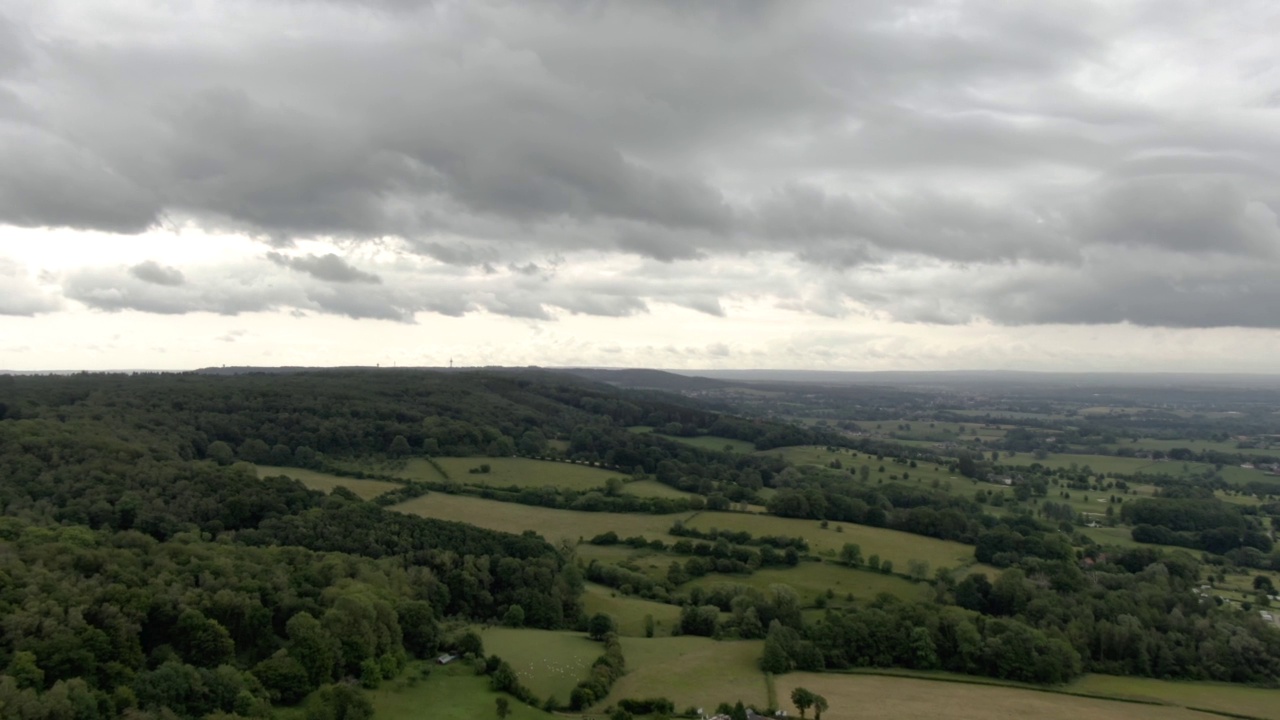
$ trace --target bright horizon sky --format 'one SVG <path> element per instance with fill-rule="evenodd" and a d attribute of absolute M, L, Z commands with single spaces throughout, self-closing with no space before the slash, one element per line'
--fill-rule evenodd
<path fill-rule="evenodd" d="M 166 5 L 140 0 L 17 0 L 0 9 L 0 369 L 186 369 L 222 365 L 508 365 L 857 370 L 1003 370 L 1276 373 L 1280 339 L 1280 8 L 1270 3 L 932 1 L 663 3 L 368 0 L 200 0 Z"/>

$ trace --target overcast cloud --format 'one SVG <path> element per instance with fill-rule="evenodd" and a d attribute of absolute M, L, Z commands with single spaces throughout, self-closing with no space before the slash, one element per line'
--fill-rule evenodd
<path fill-rule="evenodd" d="M 661 304 L 727 322 L 737 306 L 776 306 L 804 319 L 969 327 L 1058 325 L 1276 329 L 1280 324 L 1280 9 L 1275 3 L 942 1 L 532 2 L 377 0 L 18 0 L 0 7 L 0 258 L 0 315 L 23 317 L 87 311 L 131 314 L 324 315 L 410 324 L 483 312 L 543 324 L 580 317 L 643 318 Z M 48 261 L 18 240 L 43 228 L 124 247 L 147 232 L 215 247 L 125 260 Z M 734 359 L 733 342 L 717 335 L 700 345 L 711 358 Z M 230 237 L 254 238 L 256 251 L 216 252 Z"/>

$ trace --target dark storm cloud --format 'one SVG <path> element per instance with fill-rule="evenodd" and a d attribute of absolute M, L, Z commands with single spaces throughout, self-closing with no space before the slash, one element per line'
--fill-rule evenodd
<path fill-rule="evenodd" d="M 287 308 L 409 322 L 417 312 L 488 312 L 542 320 L 561 310 L 604 315 L 636 314 L 661 301 L 721 316 L 726 297 L 772 294 L 786 305 L 825 315 L 860 309 L 923 322 L 1118 322 L 1175 326 L 1278 325 L 1257 307 L 1273 301 L 1270 278 L 1279 276 L 1280 140 L 1273 95 L 1280 73 L 1265 50 L 1275 16 L 1267 4 L 913 1 L 691 3 L 600 1 L 450 3 L 407 0 L 272 0 L 165 6 L 122 2 L 106 28 L 77 23 L 71 0 L 53 0 L 0 16 L 0 223 L 138 233 L 170 214 L 208 228 L 247 233 L 282 248 L 307 238 L 386 242 L 455 267 L 459 274 L 424 289 L 380 267 L 377 275 L 338 256 L 270 254 L 271 260 L 302 275 L 274 288 L 253 283 L 169 282 L 154 269 L 74 275 L 64 281 L 67 296 L 99 308 L 179 312 Z M 674 268 L 600 289 L 538 269 L 549 255 L 574 263 L 641 256 Z M 740 258 L 789 267 L 784 283 L 770 269 L 700 286 L 699 273 L 720 272 Z M 475 269 L 488 270 L 493 283 L 473 282 Z"/>
<path fill-rule="evenodd" d="M 362 283 L 379 284 L 382 280 L 378 275 L 362 271 L 354 267 L 338 256 L 331 253 L 319 256 L 313 254 L 297 257 L 286 256 L 275 252 L 267 253 L 267 258 L 277 264 L 309 275 L 319 280 L 337 283 Z"/>

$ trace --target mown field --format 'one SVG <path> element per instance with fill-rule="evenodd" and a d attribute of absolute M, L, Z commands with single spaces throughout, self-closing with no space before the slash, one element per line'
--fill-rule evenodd
<path fill-rule="evenodd" d="M 798 536 L 808 540 L 812 552 L 837 554 L 846 542 L 860 545 L 864 558 L 877 553 L 882 560 L 892 560 L 896 571 L 905 573 L 909 561 L 914 559 L 929 562 L 931 569 L 959 567 L 973 562 L 973 547 L 955 542 L 945 541 L 888 529 L 844 523 L 831 523 L 827 529 L 821 529 L 819 521 L 725 512 L 701 512 L 685 524 L 700 530 L 718 529 L 749 532 L 756 536 L 767 535 Z"/>
<path fill-rule="evenodd" d="M 256 466 L 258 478 L 282 475 L 301 481 L 308 488 L 325 492 L 332 492 L 337 486 L 345 487 L 363 499 L 372 499 L 388 491 L 401 487 L 398 484 L 384 481 L 348 478 L 310 470 L 289 467 L 267 466 Z"/>
<path fill-rule="evenodd" d="M 763 652 L 763 641 L 718 642 L 709 638 L 683 636 L 647 639 L 630 637 L 621 638 L 628 671 L 615 685 L 605 701 L 597 704 L 596 709 L 605 707 L 623 698 L 665 696 L 674 702 L 678 712 L 690 707 L 701 707 L 709 712 L 722 702 L 739 700 L 763 709 L 768 701 L 766 678 L 757 663 Z"/>
<path fill-rule="evenodd" d="M 639 535 L 651 539 L 660 538 L 669 543 L 674 539 L 666 533 L 675 520 L 689 517 L 691 513 L 660 515 L 585 512 L 538 507 L 435 492 L 394 506 L 393 510 L 439 519 L 460 521 L 491 529 L 518 533 L 525 530 L 532 530 L 550 541 L 587 539 L 611 530 L 623 537 Z"/>
<path fill-rule="evenodd" d="M 1174 706 L 1158 706 L 1074 696 L 1008 686 L 970 684 L 913 677 L 894 677 L 881 675 L 792 673 L 774 678 L 779 704 L 793 716 L 798 714 L 790 699 L 790 692 L 798 686 L 826 697 L 830 709 L 823 713 L 824 720 L 981 720 L 1005 720 L 1009 718 L 1032 718 L 1039 720 L 1209 720 L 1219 716 Z"/>
<path fill-rule="evenodd" d="M 681 608 L 676 606 L 637 598 L 624 596 L 613 589 L 592 583 L 586 583 L 584 598 L 585 611 L 589 615 L 604 613 L 614 618 L 620 635 L 631 637 L 644 637 L 646 616 L 654 618 L 655 637 L 663 637 L 671 635 L 672 630 L 678 623 Z"/>
<path fill-rule="evenodd" d="M 572 689 L 585 677 L 593 661 L 603 653 L 603 644 L 590 640 L 584 633 L 510 628 L 488 628 L 481 632 L 486 654 L 499 656 L 510 664 L 522 683 L 543 701 L 552 695 L 560 702 L 567 702 Z"/>

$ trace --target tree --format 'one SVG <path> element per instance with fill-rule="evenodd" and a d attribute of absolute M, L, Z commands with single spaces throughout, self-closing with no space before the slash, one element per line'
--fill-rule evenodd
<path fill-rule="evenodd" d="M 615 631 L 616 625 L 612 617 L 604 613 L 597 613 L 589 620 L 588 627 L 588 633 L 592 639 L 601 640 L 608 634 Z"/>
<path fill-rule="evenodd" d="M 509 699 L 505 697 L 499 697 L 495 699 L 497 717 L 501 720 L 504 720 L 511 712 Z"/>
<path fill-rule="evenodd" d="M 821 720 L 822 712 L 829 708 L 828 702 L 824 696 L 818 695 L 813 695 L 813 705 L 815 712 L 815 720 Z"/>
<path fill-rule="evenodd" d="M 231 447 L 226 442 L 220 441 L 215 441 L 208 446 L 206 452 L 206 456 L 210 459 L 214 460 L 218 465 L 226 466 L 232 464 L 235 459 L 234 453 Z"/>
<path fill-rule="evenodd" d="M 357 688 L 344 684 L 335 684 L 323 687 L 313 695 L 307 706 L 306 720 L 371 720 L 375 714 L 371 701 Z"/>
<path fill-rule="evenodd" d="M 389 447 L 389 454 L 395 457 L 403 457 L 412 453 L 412 449 L 407 440 L 403 435 L 396 435 Z"/>
<path fill-rule="evenodd" d="M 800 713 L 801 719 L 805 718 L 807 709 L 815 704 L 815 695 L 810 691 L 802 687 L 796 687 L 791 693 L 791 700 Z"/>
<path fill-rule="evenodd" d="M 503 624 L 508 627 L 518 628 L 523 626 L 525 622 L 525 611 L 520 605 L 516 604 L 510 606 L 503 618 Z"/>
<path fill-rule="evenodd" d="M 644 629 L 646 638 L 652 638 L 655 634 L 655 622 L 653 617 L 651 614 L 647 614 L 644 619 Z"/>
<path fill-rule="evenodd" d="M 845 543 L 842 548 L 840 554 L 840 560 L 846 565 L 852 567 L 860 565 L 862 561 L 861 547 L 855 543 Z"/>

